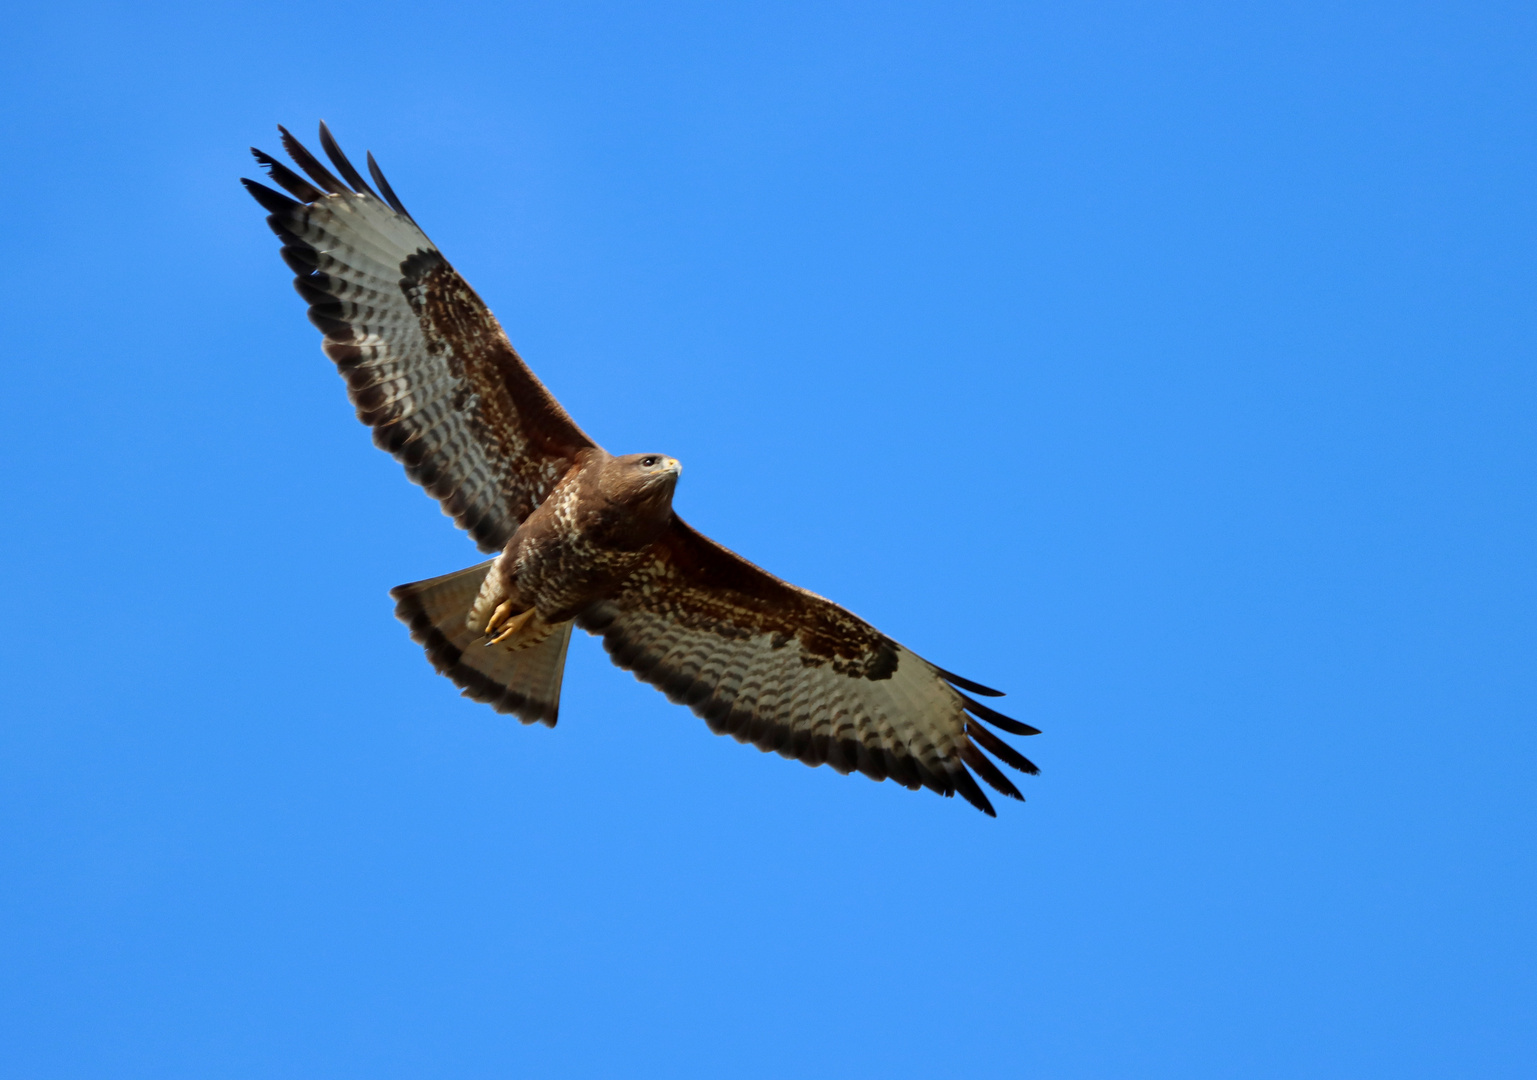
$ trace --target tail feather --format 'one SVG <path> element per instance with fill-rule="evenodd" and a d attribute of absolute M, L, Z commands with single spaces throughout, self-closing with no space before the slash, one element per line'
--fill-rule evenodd
<path fill-rule="evenodd" d="M 396 616 L 410 628 L 412 638 L 423 646 L 433 667 L 460 687 L 464 696 L 491 705 L 496 711 L 515 715 L 525 723 L 540 722 L 553 727 L 556 722 L 565 661 L 572 623 L 558 624 L 550 635 L 534 645 L 519 649 L 485 646 L 486 636 L 466 623 L 491 560 L 447 575 L 396 587 L 389 595 L 397 601 Z"/>

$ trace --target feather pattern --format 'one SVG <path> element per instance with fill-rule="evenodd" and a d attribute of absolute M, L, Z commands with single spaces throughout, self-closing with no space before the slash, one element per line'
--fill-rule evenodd
<path fill-rule="evenodd" d="M 284 146 L 308 180 L 260 151 L 253 151 L 275 181 L 298 201 L 250 180 L 246 188 L 270 214 L 269 225 L 284 243 L 282 256 L 296 274 L 295 287 L 309 305 L 309 317 L 324 336 L 323 349 L 343 374 L 360 419 L 373 429 L 375 442 L 398 459 L 484 551 L 500 550 L 520 523 L 549 492 L 581 449 L 593 446 L 521 360 L 487 307 L 403 210 L 374 165 L 384 200 L 366 185 L 325 128 L 321 145 L 351 187 L 325 168 L 297 139 L 280 127 Z"/>
<path fill-rule="evenodd" d="M 614 662 L 701 716 L 711 730 L 814 766 L 826 764 L 843 773 L 858 771 L 876 780 L 891 779 L 913 790 L 924 786 L 945 796 L 958 794 L 991 816 L 995 813 L 967 767 L 1007 796 L 1023 798 L 968 736 L 967 702 L 939 670 L 838 605 L 777 578 L 703 536 L 675 517 L 673 529 L 616 596 L 592 606 L 577 619 L 582 628 L 601 635 Z"/>
<path fill-rule="evenodd" d="M 300 172 L 255 149 L 253 153 L 281 191 L 251 180 L 242 181 L 264 210 L 328 356 L 343 376 L 359 418 L 483 551 L 499 551 L 567 476 L 579 477 L 580 461 L 603 455 L 527 368 L 486 306 L 411 218 L 369 153 L 370 187 L 323 123 L 319 141 L 338 177 L 282 127 L 281 140 Z M 769 574 L 670 516 L 663 536 L 617 586 L 570 608 L 583 628 L 601 636 L 614 662 L 704 718 L 710 730 L 802 762 L 963 798 L 990 816 L 996 813 L 976 778 L 1011 799 L 1023 796 L 984 750 L 1014 769 L 1033 774 L 1036 766 L 982 724 L 1021 736 L 1037 729 L 1004 716 L 961 692 L 999 697 L 1000 692 L 935 667 L 838 605 Z M 484 625 L 471 615 L 493 563 L 395 589 L 397 612 L 436 668 L 472 698 L 528 722 L 555 723 L 571 621 L 528 646 L 488 648 Z"/>

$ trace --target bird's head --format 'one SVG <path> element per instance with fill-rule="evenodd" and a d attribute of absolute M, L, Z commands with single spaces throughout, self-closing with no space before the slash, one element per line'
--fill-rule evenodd
<path fill-rule="evenodd" d="M 628 455 L 612 459 L 603 476 L 605 493 L 610 500 L 638 508 L 653 508 L 664 510 L 670 508 L 672 495 L 682 470 L 681 464 L 675 459 L 661 454 L 647 453 Z"/>

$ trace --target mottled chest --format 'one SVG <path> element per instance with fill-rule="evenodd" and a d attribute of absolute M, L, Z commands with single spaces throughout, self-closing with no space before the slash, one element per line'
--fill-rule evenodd
<path fill-rule="evenodd" d="M 509 573 L 524 601 L 537 608 L 546 618 L 559 619 L 570 617 L 591 603 L 610 595 L 644 559 L 645 551 L 614 545 L 613 512 L 608 506 L 596 505 L 577 477 L 558 486 L 548 499 L 523 523 L 508 546 Z"/>

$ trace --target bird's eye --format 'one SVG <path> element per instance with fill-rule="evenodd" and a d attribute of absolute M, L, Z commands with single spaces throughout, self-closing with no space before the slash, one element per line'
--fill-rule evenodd
<path fill-rule="evenodd" d="M 653 455 L 644 457 L 640 463 L 645 467 L 653 467 L 658 463 L 659 458 Z"/>

